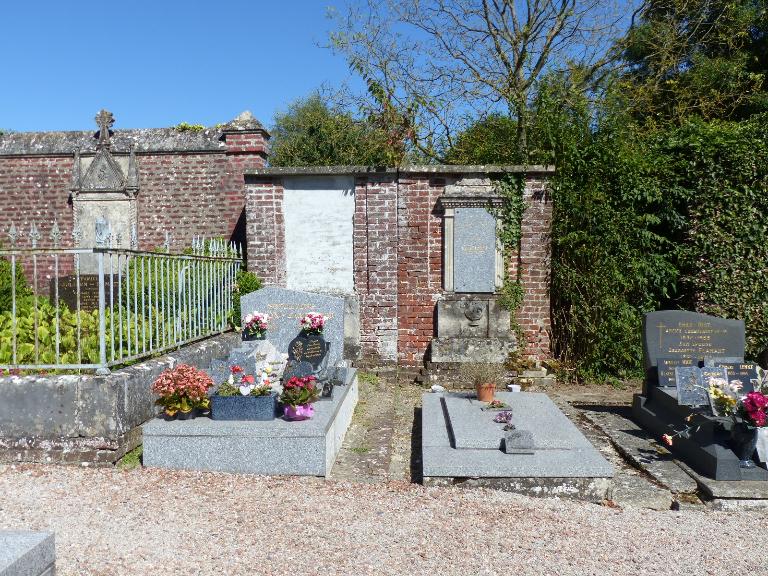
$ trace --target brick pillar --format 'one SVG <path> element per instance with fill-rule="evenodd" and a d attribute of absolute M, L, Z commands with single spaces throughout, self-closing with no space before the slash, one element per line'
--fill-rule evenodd
<path fill-rule="evenodd" d="M 551 324 L 549 287 L 551 266 L 550 257 L 550 236 L 552 216 L 552 206 L 546 178 L 543 174 L 527 174 L 524 196 L 527 205 L 522 219 L 520 253 L 513 256 L 508 263 L 509 278 L 515 279 L 520 268 L 520 278 L 525 292 L 523 302 L 517 317 L 525 336 L 525 355 L 534 356 L 543 360 L 551 355 L 550 340 Z"/>
<path fill-rule="evenodd" d="M 397 291 L 398 255 L 397 199 L 398 185 L 393 174 L 376 179 L 364 177 L 356 179 L 354 226 L 354 267 L 355 287 L 359 296 L 360 310 L 361 352 L 366 356 L 372 356 L 384 361 L 395 361 L 397 357 L 398 331 L 398 295 Z"/>
<path fill-rule="evenodd" d="M 245 198 L 248 269 L 263 279 L 266 284 L 285 286 L 286 279 L 284 218 L 283 213 L 283 190 L 282 181 L 278 179 L 251 177 L 246 188 Z"/>

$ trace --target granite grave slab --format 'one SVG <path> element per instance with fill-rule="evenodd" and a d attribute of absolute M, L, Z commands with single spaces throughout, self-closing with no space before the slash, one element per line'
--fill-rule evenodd
<path fill-rule="evenodd" d="M 55 576 L 55 538 L 52 532 L 0 531 L 0 576 Z"/>
<path fill-rule="evenodd" d="M 345 300 L 341 298 L 317 293 L 292 290 L 269 286 L 241 297 L 241 308 L 243 316 L 254 311 L 267 313 L 270 318 L 266 339 L 273 344 L 279 352 L 287 352 L 291 341 L 301 333 L 299 321 L 309 312 L 321 313 L 327 318 L 323 334 L 330 347 L 328 351 L 328 365 L 332 366 L 342 359 L 344 348 L 344 322 Z"/>
<path fill-rule="evenodd" d="M 339 387 L 328 401 L 314 403 L 315 413 L 310 420 L 289 422 L 279 418 L 269 421 L 222 421 L 205 418 L 183 421 L 167 421 L 157 418 L 143 425 L 144 465 L 150 467 L 273 475 L 294 475 L 327 476 L 330 472 L 350 423 L 358 398 L 358 386 L 355 368 L 346 368 L 350 373 L 347 386 Z"/>
<path fill-rule="evenodd" d="M 467 436 L 472 433 L 465 425 L 476 417 L 469 412 L 478 412 L 489 418 L 493 417 L 494 412 L 482 412 L 468 393 L 425 393 L 422 397 L 422 454 L 424 482 L 428 484 L 463 483 L 470 481 L 482 486 L 490 482 L 505 489 L 518 490 L 535 495 L 557 495 L 594 500 L 606 497 L 614 469 L 545 394 L 499 392 L 496 397 L 510 406 L 515 417 L 520 417 L 520 428 L 529 430 L 533 437 L 533 454 L 507 454 L 502 450 L 503 426 L 498 424 L 496 441 L 490 438 L 487 429 L 478 433 L 484 439 L 474 440 Z M 454 429 L 464 430 L 458 434 L 466 448 L 454 448 Z M 554 420 L 559 421 L 558 430 L 551 435 L 549 427 Z"/>
<path fill-rule="evenodd" d="M 469 207 L 455 208 L 454 219 L 454 244 L 453 248 L 454 286 L 455 292 L 466 293 L 493 293 L 496 289 L 496 247 L 497 243 L 496 228 L 496 218 L 484 208 Z"/>

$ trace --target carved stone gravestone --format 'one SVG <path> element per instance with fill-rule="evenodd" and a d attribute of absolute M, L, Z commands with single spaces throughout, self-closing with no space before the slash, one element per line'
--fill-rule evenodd
<path fill-rule="evenodd" d="M 329 346 L 327 350 L 327 364 L 333 366 L 342 359 L 344 344 L 344 320 L 345 300 L 341 298 L 315 293 L 291 290 L 269 286 L 241 297 L 241 307 L 243 318 L 246 314 L 256 311 L 267 313 L 270 318 L 269 327 L 265 336 L 281 353 L 289 353 L 289 345 L 300 333 L 300 320 L 309 312 L 321 313 L 327 318 L 323 333 L 323 338 Z"/>

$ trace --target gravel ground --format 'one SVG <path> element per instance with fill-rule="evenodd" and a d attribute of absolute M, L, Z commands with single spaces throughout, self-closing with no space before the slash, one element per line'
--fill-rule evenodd
<path fill-rule="evenodd" d="M 565 501 L 526 498 L 496 491 L 449 488 L 427 488 L 403 482 L 353 483 L 304 478 L 278 478 L 140 469 L 129 470 L 27 465 L 0 469 L 0 529 L 52 530 L 56 532 L 58 575 L 167 574 L 350 574 L 456 574 L 593 575 L 736 574 L 768 575 L 764 551 L 746 534 L 758 534 L 768 519 L 767 513 L 702 511 L 662 512 L 616 508 Z"/>

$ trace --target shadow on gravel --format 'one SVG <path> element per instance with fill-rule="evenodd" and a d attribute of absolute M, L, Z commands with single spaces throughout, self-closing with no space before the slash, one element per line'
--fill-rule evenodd
<path fill-rule="evenodd" d="M 411 432 L 411 451 L 410 468 L 411 482 L 421 484 L 423 480 L 422 471 L 421 429 L 422 411 L 421 407 L 414 407 L 412 431 Z"/>

